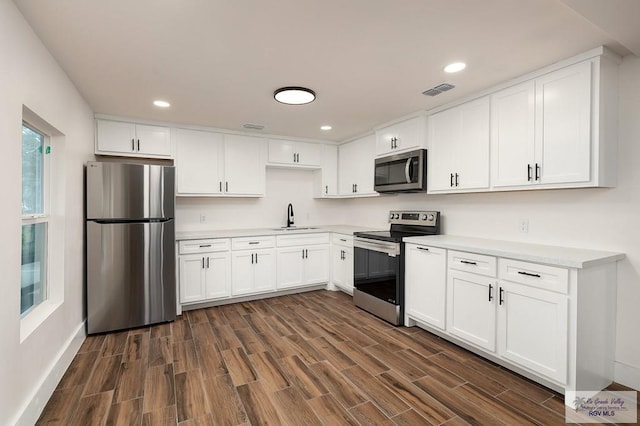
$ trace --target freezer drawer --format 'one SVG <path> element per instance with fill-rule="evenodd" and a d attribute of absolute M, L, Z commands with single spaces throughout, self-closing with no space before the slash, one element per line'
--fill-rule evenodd
<path fill-rule="evenodd" d="M 89 334 L 136 327 L 154 323 L 176 320 L 175 256 L 174 225 L 173 219 L 163 222 L 110 223 L 87 222 L 87 329 Z"/>
<path fill-rule="evenodd" d="M 174 167 L 157 165 L 95 162 L 88 162 L 86 172 L 86 193 L 87 219 L 137 219 L 160 218 L 174 218 L 175 203 L 174 188 Z"/>

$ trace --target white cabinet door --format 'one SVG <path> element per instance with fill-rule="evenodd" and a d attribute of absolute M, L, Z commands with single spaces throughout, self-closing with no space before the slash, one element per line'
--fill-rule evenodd
<path fill-rule="evenodd" d="M 260 138 L 237 135 L 224 135 L 225 167 L 225 179 L 224 190 L 226 194 L 233 195 L 240 195 L 263 196 L 265 192 L 266 173 L 265 168 L 265 147 L 266 141 Z"/>
<path fill-rule="evenodd" d="M 447 328 L 449 333 L 466 341 L 492 352 L 496 351 L 496 279 L 469 273 L 450 270 L 447 282 Z"/>
<path fill-rule="evenodd" d="M 374 169 L 375 147 L 375 135 L 370 135 L 339 146 L 339 164 L 338 168 L 339 184 L 339 194 L 343 196 L 360 196 L 379 195 L 374 190 Z"/>
<path fill-rule="evenodd" d="M 456 158 L 458 154 L 458 133 L 457 128 L 459 124 L 458 114 L 455 109 L 451 109 L 431 115 L 428 119 L 428 170 L 427 168 L 428 178 L 427 183 L 429 191 L 448 191 L 452 189 L 454 184 L 454 171 L 456 168 Z"/>
<path fill-rule="evenodd" d="M 314 198 L 334 197 L 338 195 L 338 146 L 326 144 L 321 146 L 321 169 L 314 171 Z"/>
<path fill-rule="evenodd" d="M 534 147 L 535 97 L 535 84 L 532 80 L 498 92 L 491 96 L 491 151 L 492 173 L 492 186 L 497 187 L 527 185 L 533 182 L 533 173 L 535 172 Z"/>
<path fill-rule="evenodd" d="M 424 116 L 421 116 L 400 122 L 376 131 L 376 155 L 379 156 L 421 148 L 426 146 L 426 120 Z"/>
<path fill-rule="evenodd" d="M 456 163 L 455 190 L 483 189 L 489 187 L 490 121 L 490 100 L 488 96 L 477 100 L 469 102 L 460 106 L 460 122 L 458 130 L 458 147 L 456 151 Z"/>
<path fill-rule="evenodd" d="M 321 145 L 317 144 L 297 141 L 285 140 L 269 140 L 268 157 L 268 162 L 272 164 L 277 164 L 301 166 L 321 166 Z"/>
<path fill-rule="evenodd" d="M 231 255 L 232 259 L 231 277 L 232 279 L 231 292 L 233 296 L 249 294 L 254 292 L 254 265 L 255 253 L 252 251 L 232 251 Z"/>
<path fill-rule="evenodd" d="M 405 314 L 413 319 L 424 322 L 440 329 L 445 330 L 446 282 L 446 264 L 447 254 L 445 249 L 407 244 L 405 254 Z"/>
<path fill-rule="evenodd" d="M 254 292 L 261 292 L 272 291 L 276 289 L 276 253 L 275 249 L 264 249 L 255 251 L 254 278 Z"/>
<path fill-rule="evenodd" d="M 277 288 L 279 289 L 297 287 L 303 285 L 304 281 L 304 248 L 298 247 L 289 247 L 285 248 L 279 248 L 277 251 Z"/>
<path fill-rule="evenodd" d="M 591 62 L 585 62 L 551 73 L 536 80 L 536 157 L 541 169 L 539 173 L 541 184 L 556 183 L 581 182 L 590 181 L 591 127 Z"/>
<path fill-rule="evenodd" d="M 179 296 L 180 303 L 188 303 L 200 301 L 205 299 L 205 255 L 198 254 L 192 255 L 183 255 L 179 256 L 180 281 L 180 298 Z"/>
<path fill-rule="evenodd" d="M 176 160 L 177 190 L 177 195 L 192 195 L 199 194 L 203 195 L 218 194 L 223 193 L 224 169 L 224 148 L 222 135 L 217 133 L 182 129 L 175 129 L 173 133 L 176 141 L 177 162 Z"/>
<path fill-rule="evenodd" d="M 136 145 L 135 140 L 136 136 L 134 123 L 121 122 L 105 120 L 96 120 L 97 130 L 97 142 L 96 151 L 118 153 L 135 153 L 136 149 Z"/>
<path fill-rule="evenodd" d="M 354 273 L 353 262 L 353 248 L 341 246 L 334 246 L 332 249 L 332 280 L 333 284 L 350 293 L 353 292 L 353 278 Z"/>
<path fill-rule="evenodd" d="M 136 143 L 137 153 L 142 154 L 147 154 L 155 156 L 163 156 L 170 157 L 172 153 L 171 150 L 170 129 L 168 127 L 141 125 L 136 123 Z"/>
<path fill-rule="evenodd" d="M 561 383 L 567 383 L 568 304 L 568 296 L 556 293 L 506 281 L 502 281 L 500 285 L 502 297 L 498 310 L 498 331 L 499 355 L 504 358 Z"/>
<path fill-rule="evenodd" d="M 484 189 L 489 187 L 489 149 L 490 135 L 489 130 L 490 104 L 489 97 L 484 97 L 429 116 L 428 191 L 439 192 L 454 192 L 464 190 Z"/>
<path fill-rule="evenodd" d="M 206 297 L 208 299 L 213 299 L 222 298 L 230 296 L 231 272 L 231 259 L 230 252 L 206 253 L 205 269 Z"/>
<path fill-rule="evenodd" d="M 312 245 L 305 248 L 304 271 L 304 283 L 307 284 L 328 283 L 330 276 L 330 260 L 329 245 Z"/>

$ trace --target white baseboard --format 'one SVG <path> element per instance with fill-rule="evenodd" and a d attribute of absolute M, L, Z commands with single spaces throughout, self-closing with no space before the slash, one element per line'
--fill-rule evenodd
<path fill-rule="evenodd" d="M 640 391 L 640 368 L 635 367 L 624 364 L 623 363 L 615 362 L 614 367 L 614 381 L 618 383 L 632 388 Z"/>
<path fill-rule="evenodd" d="M 48 370 L 43 376 L 42 380 L 38 386 L 36 386 L 31 398 L 25 403 L 23 408 L 17 418 L 12 424 L 19 426 L 24 425 L 34 425 L 41 414 L 46 404 L 50 398 L 66 370 L 67 370 L 86 337 L 85 328 L 84 320 L 63 346 L 58 353 Z"/>

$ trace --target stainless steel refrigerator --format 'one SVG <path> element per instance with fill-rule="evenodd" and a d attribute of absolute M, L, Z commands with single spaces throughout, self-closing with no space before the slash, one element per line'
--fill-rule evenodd
<path fill-rule="evenodd" d="M 91 334 L 137 327 L 176 319 L 175 223 L 174 167 L 169 166 L 99 162 L 88 162 L 86 169 L 86 254 L 87 276 L 86 290 L 87 310 L 87 332 Z"/>

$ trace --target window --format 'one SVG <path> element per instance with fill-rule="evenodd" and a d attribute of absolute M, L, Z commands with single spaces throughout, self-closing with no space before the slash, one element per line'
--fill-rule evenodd
<path fill-rule="evenodd" d="M 48 163 L 47 159 L 50 149 L 47 136 L 27 123 L 23 123 L 22 130 L 22 236 L 21 259 L 21 292 L 20 311 L 23 316 L 48 298 L 48 251 L 49 205 L 48 188 L 49 182 Z"/>

